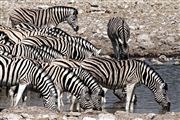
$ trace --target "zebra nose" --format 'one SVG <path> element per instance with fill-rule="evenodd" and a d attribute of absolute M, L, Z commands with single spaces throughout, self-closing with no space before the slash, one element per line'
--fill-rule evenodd
<path fill-rule="evenodd" d="M 169 101 L 166 106 L 163 107 L 163 112 L 169 112 L 170 110 L 171 103 Z"/>
<path fill-rule="evenodd" d="M 79 26 L 77 26 L 74 28 L 74 32 L 75 30 L 76 32 L 79 30 Z"/>

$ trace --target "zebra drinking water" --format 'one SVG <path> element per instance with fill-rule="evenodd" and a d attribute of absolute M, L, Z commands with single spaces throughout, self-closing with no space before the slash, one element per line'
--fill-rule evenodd
<path fill-rule="evenodd" d="M 48 108 L 53 110 L 57 110 L 57 92 L 54 84 L 50 78 L 47 74 L 41 67 L 41 66 L 37 64 L 33 61 L 29 59 L 17 58 L 9 58 L 5 56 L 1 55 L 0 56 L 0 85 L 8 87 L 15 86 L 19 85 L 19 87 L 15 104 L 14 105 L 16 107 L 21 97 L 24 90 L 28 85 L 32 85 L 37 89 L 39 90 L 42 95 L 44 99 L 44 106 Z"/>
<path fill-rule="evenodd" d="M 74 74 L 72 70 L 56 65 L 47 63 L 39 62 L 41 63 L 43 68 L 50 77 L 55 85 L 57 90 L 58 96 L 58 110 L 61 111 L 62 111 L 61 104 L 63 106 L 62 101 L 62 96 L 63 92 L 69 92 L 76 97 L 80 104 L 80 107 L 84 109 L 84 110 L 89 109 L 93 109 L 94 107 L 90 94 L 89 88 L 86 86 L 84 84 L 76 74 Z M 25 99 L 27 94 L 24 94 L 23 97 L 23 101 L 26 102 L 26 100 Z"/>
<path fill-rule="evenodd" d="M 127 94 L 126 101 L 126 111 L 133 111 L 133 103 L 131 103 L 133 96 L 135 87 L 142 84 L 146 86 L 151 90 L 154 95 L 155 99 L 162 107 L 164 111 L 170 111 L 170 102 L 167 95 L 168 86 L 167 84 L 155 70 L 150 67 L 150 66 L 143 62 L 138 60 L 124 60 L 118 61 L 114 59 L 107 58 L 101 57 L 93 57 L 83 60 L 81 63 L 81 67 L 86 70 L 90 72 L 102 86 L 111 89 L 117 89 L 126 87 Z"/>

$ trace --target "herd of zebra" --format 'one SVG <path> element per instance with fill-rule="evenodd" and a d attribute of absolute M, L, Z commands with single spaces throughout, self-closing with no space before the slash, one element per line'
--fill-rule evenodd
<path fill-rule="evenodd" d="M 28 89 L 29 90 L 35 90 L 40 93 L 43 98 L 44 106 L 52 110 L 61 111 L 63 107 L 63 103 L 62 98 L 63 92 L 69 92 L 74 96 L 78 102 L 81 109 L 87 110 L 89 109 L 98 110 L 102 110 L 102 99 L 105 94 L 103 88 L 112 89 L 117 96 L 116 91 L 120 91 L 126 98 L 126 103 L 125 110 L 129 112 L 133 112 L 133 100 L 135 95 L 134 92 L 135 87 L 142 84 L 148 87 L 153 92 L 155 100 L 161 105 L 163 110 L 168 111 L 170 110 L 170 102 L 167 95 L 168 85 L 160 76 L 157 72 L 143 61 L 133 59 L 129 59 L 128 50 L 128 44 L 127 42 L 130 36 L 130 30 L 128 25 L 122 17 L 114 17 L 109 20 L 107 33 L 112 43 L 115 55 L 115 58 L 104 56 L 100 54 L 101 50 L 87 40 L 79 36 L 72 36 L 56 26 L 61 22 L 66 21 L 72 27 L 74 31 L 78 31 L 77 19 L 78 11 L 76 8 L 63 6 L 54 6 L 45 9 L 39 8 L 34 9 L 20 8 L 16 9 L 8 16 L 12 24 L 11 28 L 0 24 L 0 86 L 7 89 L 11 98 L 11 106 L 16 106 L 21 98 L 26 103 Z M 75 100 L 74 98 L 70 109 L 72 109 Z"/>

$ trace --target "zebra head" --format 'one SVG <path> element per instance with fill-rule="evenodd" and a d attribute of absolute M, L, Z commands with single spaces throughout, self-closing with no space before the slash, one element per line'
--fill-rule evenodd
<path fill-rule="evenodd" d="M 77 24 L 78 21 L 77 18 L 78 11 L 76 9 L 72 9 L 74 10 L 71 10 L 69 15 L 66 19 L 67 23 L 73 28 L 73 30 L 77 32 L 79 30 L 79 26 Z"/>
<path fill-rule="evenodd" d="M 43 102 L 45 107 L 51 110 L 53 110 L 57 111 L 58 106 L 57 105 L 57 90 L 54 83 L 53 82 L 53 81 L 48 75 L 44 69 L 42 69 L 42 65 L 41 67 L 40 63 L 35 63 L 36 69 L 38 71 L 34 72 L 36 73 L 35 78 L 32 84 L 39 90 L 43 97 Z"/>
<path fill-rule="evenodd" d="M 51 110 L 58 111 L 57 106 L 58 102 L 57 104 L 57 96 L 54 96 L 52 95 L 48 97 L 49 98 L 44 97 L 43 102 L 45 107 L 50 109 Z M 51 92 L 51 94 L 52 94 L 52 93 Z"/>
<path fill-rule="evenodd" d="M 167 83 L 162 83 L 159 85 L 157 85 L 157 91 L 155 93 L 155 100 L 161 105 L 163 109 L 162 108 L 163 112 L 170 111 L 170 103 L 169 99 L 167 95 L 168 86 Z"/>
<path fill-rule="evenodd" d="M 80 98 L 79 96 L 78 100 L 80 104 L 80 107 L 85 110 L 89 109 L 93 109 L 93 103 L 90 95 L 90 91 L 89 91 L 88 87 L 84 87 L 83 89 L 82 87 L 82 90 L 80 94 Z"/>
<path fill-rule="evenodd" d="M 97 90 L 92 92 L 91 96 L 93 103 L 94 107 L 93 110 L 102 110 L 102 97 L 104 97 L 104 91 L 102 89 L 98 89 L 98 92 Z"/>

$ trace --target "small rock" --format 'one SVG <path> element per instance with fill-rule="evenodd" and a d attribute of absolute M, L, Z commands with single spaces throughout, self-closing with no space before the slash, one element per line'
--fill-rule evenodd
<path fill-rule="evenodd" d="M 154 48 L 155 46 L 156 45 L 152 42 L 149 34 L 144 33 L 137 36 L 137 41 L 139 42 L 139 46 L 143 47 L 147 49 L 150 48 Z"/>
<path fill-rule="evenodd" d="M 156 114 L 154 113 L 149 113 L 147 116 L 148 118 L 153 119 L 155 118 Z"/>
<path fill-rule="evenodd" d="M 154 58 L 152 58 L 151 61 L 153 64 L 159 64 L 157 65 L 164 64 L 162 62 Z"/>
<path fill-rule="evenodd" d="M 144 120 L 141 118 L 134 118 L 136 119 L 132 119 L 135 120 Z"/>
<path fill-rule="evenodd" d="M 12 120 L 18 120 L 23 118 L 21 116 L 16 114 L 13 114 L 9 113 L 11 114 L 6 115 L 8 114 L 4 115 L 3 119 Z"/>
<path fill-rule="evenodd" d="M 97 120 L 95 118 L 89 117 L 84 117 L 83 120 Z"/>
<path fill-rule="evenodd" d="M 116 119 L 115 115 L 107 113 L 108 114 L 99 114 L 98 117 L 99 119 L 97 120 L 116 120 Z"/>

